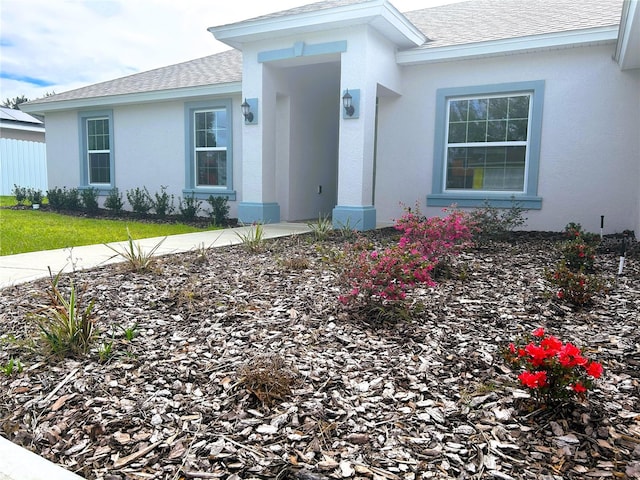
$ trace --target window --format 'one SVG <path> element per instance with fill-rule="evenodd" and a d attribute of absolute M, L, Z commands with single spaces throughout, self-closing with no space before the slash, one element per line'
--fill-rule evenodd
<path fill-rule="evenodd" d="M 227 183 L 227 120 L 226 109 L 194 111 L 195 137 L 194 141 L 195 149 L 194 156 L 195 160 L 196 182 L 196 187 L 225 187 Z"/>
<path fill-rule="evenodd" d="M 504 206 L 505 201 L 513 197 L 528 208 L 541 208 L 541 200 L 537 195 L 537 187 L 543 90 L 544 82 L 525 82 L 516 84 L 496 85 L 438 90 L 436 113 L 436 135 L 434 151 L 434 170 L 432 192 L 427 199 L 427 205 L 444 206 L 456 203 L 460 206 L 477 206 L 488 200 L 496 206 Z"/>
<path fill-rule="evenodd" d="M 186 132 L 187 139 L 186 176 L 185 195 L 194 195 L 200 198 L 207 198 L 211 195 L 223 195 L 231 200 L 235 200 L 235 193 L 232 189 L 232 165 L 231 102 L 226 100 L 207 102 L 193 102 L 185 105 Z"/>
<path fill-rule="evenodd" d="M 87 151 L 89 184 L 110 184 L 110 139 L 109 118 L 97 118 L 95 119 L 87 119 L 87 141 L 88 149 Z"/>
<path fill-rule="evenodd" d="M 110 190 L 114 185 L 114 160 L 113 137 L 113 117 L 111 111 L 101 111 L 99 112 L 81 112 L 79 116 L 80 127 L 81 171 L 82 178 L 80 187 L 95 187 L 99 189 Z"/>

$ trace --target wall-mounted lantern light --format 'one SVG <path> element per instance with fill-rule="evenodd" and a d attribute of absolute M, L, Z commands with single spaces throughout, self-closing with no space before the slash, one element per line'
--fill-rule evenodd
<path fill-rule="evenodd" d="M 350 117 L 352 117 L 355 111 L 355 109 L 352 104 L 353 98 L 351 94 L 350 95 L 348 89 L 346 89 L 346 91 L 342 98 L 343 104 L 343 106 L 345 110 L 346 115 Z"/>
<path fill-rule="evenodd" d="M 360 89 L 352 89 L 350 92 L 347 88 L 342 96 L 343 114 L 343 119 L 355 119 L 359 118 L 359 109 Z"/>
<path fill-rule="evenodd" d="M 248 103 L 246 97 L 244 101 L 241 105 L 242 113 L 244 117 L 245 121 L 245 123 L 252 123 L 254 119 L 254 115 L 251 111 L 251 105 Z"/>

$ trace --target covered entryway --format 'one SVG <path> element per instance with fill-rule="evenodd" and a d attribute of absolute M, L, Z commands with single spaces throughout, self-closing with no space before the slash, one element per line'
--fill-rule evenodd
<path fill-rule="evenodd" d="M 338 158 L 340 64 L 336 62 L 308 63 L 288 66 L 286 62 L 269 66 L 274 80 L 275 106 L 275 175 L 276 201 L 280 206 L 281 220 L 288 221 L 306 220 L 329 216 L 337 201 L 337 180 Z"/>

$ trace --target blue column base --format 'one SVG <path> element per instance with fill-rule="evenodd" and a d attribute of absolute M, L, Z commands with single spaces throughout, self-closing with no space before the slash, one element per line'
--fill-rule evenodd
<path fill-rule="evenodd" d="M 376 209 L 372 206 L 342 206 L 338 205 L 333 209 L 332 216 L 333 226 L 335 229 L 339 229 L 347 227 L 355 230 L 362 231 L 371 230 L 376 228 Z"/>
<path fill-rule="evenodd" d="M 240 223 L 248 224 L 259 223 L 263 224 L 280 222 L 280 206 L 276 203 L 241 202 L 238 204 L 238 219 Z"/>

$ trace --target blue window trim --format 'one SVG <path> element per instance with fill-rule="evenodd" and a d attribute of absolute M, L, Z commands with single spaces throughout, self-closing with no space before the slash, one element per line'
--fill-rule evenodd
<path fill-rule="evenodd" d="M 454 203 L 461 207 L 480 207 L 487 201 L 493 206 L 499 208 L 509 208 L 514 200 L 520 203 L 526 209 L 542 209 L 542 198 L 537 195 L 538 187 L 542 123 L 542 116 L 545 84 L 544 80 L 533 81 L 438 89 L 436 95 L 435 137 L 434 142 L 432 188 L 431 194 L 427 195 L 426 205 L 431 206 L 448 206 Z M 527 179 L 524 192 L 515 194 L 511 192 L 462 191 L 458 192 L 444 191 L 446 132 L 446 108 L 448 99 L 457 97 L 502 94 L 511 95 L 517 93 L 530 93 L 532 97 L 531 106 L 531 121 L 529 127 L 529 139 L 527 171 Z"/>
<path fill-rule="evenodd" d="M 80 182 L 79 189 L 85 189 L 94 188 L 98 190 L 98 195 L 107 195 L 115 186 L 115 148 L 114 133 L 113 110 L 101 110 L 99 111 L 82 111 L 78 113 L 79 129 L 78 127 L 80 155 Z M 87 155 L 88 148 L 87 127 L 87 120 L 95 118 L 105 118 L 107 117 L 109 121 L 110 135 L 110 184 L 89 184 L 88 160 Z"/>
<path fill-rule="evenodd" d="M 183 190 L 183 195 L 200 199 L 208 199 L 210 195 L 215 197 L 222 196 L 226 197 L 231 201 L 236 201 L 236 193 L 233 189 L 233 116 L 232 103 L 231 99 L 214 99 L 210 100 L 185 103 L 185 182 Z M 194 153 L 195 149 L 194 140 L 194 112 L 199 110 L 218 109 L 226 108 L 229 130 L 228 135 L 229 143 L 227 146 L 227 185 L 222 187 L 196 187 L 195 180 L 195 162 Z"/>

